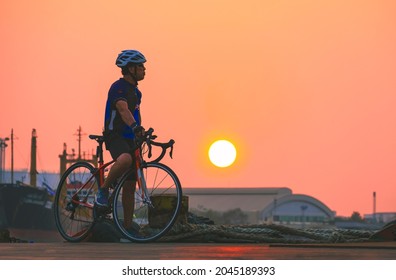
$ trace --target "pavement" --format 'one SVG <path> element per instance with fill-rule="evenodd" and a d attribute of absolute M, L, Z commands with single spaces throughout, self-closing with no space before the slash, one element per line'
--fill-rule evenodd
<path fill-rule="evenodd" d="M 118 243 L 102 243 L 92 242 L 70 243 L 63 240 L 57 231 L 27 231 L 11 229 L 9 234 L 18 238 L 16 243 L 0 243 L 0 260 L 7 260 L 237 260 L 359 260 L 396 260 L 396 241 L 379 241 L 356 243 L 303 244 L 243 243 L 198 243 L 176 242 L 171 243 L 159 242 L 141 244 L 128 242 Z"/>
<path fill-rule="evenodd" d="M 14 243 L 0 243 L 0 260 L 7 260 L 396 260 L 396 242 L 341 243 L 337 244 L 305 244 L 301 245 L 291 244 L 264 244 L 212 243 L 149 243 L 145 244 L 129 243 L 95 243 L 91 242 L 71 243 L 61 242 Z"/>

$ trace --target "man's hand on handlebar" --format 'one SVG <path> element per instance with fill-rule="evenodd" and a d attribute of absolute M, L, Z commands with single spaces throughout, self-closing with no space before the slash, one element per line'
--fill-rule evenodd
<path fill-rule="evenodd" d="M 155 159 L 150 162 L 158 162 L 164 157 L 167 150 L 169 147 L 170 151 L 169 154 L 172 159 L 173 149 L 173 145 L 175 142 L 172 138 L 168 143 L 163 143 L 152 141 L 158 137 L 155 135 L 153 135 L 154 129 L 150 128 L 146 130 L 142 127 L 140 126 L 136 126 L 138 127 L 133 128 L 133 130 L 135 134 L 135 139 L 137 147 L 140 147 L 144 142 L 147 146 L 148 159 L 149 157 L 150 159 L 152 155 L 151 151 L 153 146 L 157 146 L 161 148 L 161 151 L 159 156 Z"/>
<path fill-rule="evenodd" d="M 142 138 L 145 134 L 145 129 L 141 126 L 137 126 L 133 128 L 133 131 L 135 135 L 135 137 L 140 138 Z"/>

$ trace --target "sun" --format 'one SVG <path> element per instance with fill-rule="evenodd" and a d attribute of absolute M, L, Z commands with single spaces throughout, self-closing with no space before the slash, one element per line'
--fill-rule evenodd
<path fill-rule="evenodd" d="M 209 149 L 209 158 L 212 163 L 213 164 L 218 167 L 223 167 L 221 168 L 227 167 L 233 164 L 236 158 L 237 152 L 235 147 L 230 141 L 226 140 L 218 140 L 213 143 L 212 144 Z"/>

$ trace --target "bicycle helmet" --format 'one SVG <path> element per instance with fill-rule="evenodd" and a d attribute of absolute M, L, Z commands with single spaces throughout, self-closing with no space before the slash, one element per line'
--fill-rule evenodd
<path fill-rule="evenodd" d="M 126 66 L 129 63 L 139 64 L 140 63 L 145 63 L 146 61 L 146 59 L 143 54 L 136 50 L 123 50 L 118 56 L 116 60 L 116 65 L 121 68 Z"/>

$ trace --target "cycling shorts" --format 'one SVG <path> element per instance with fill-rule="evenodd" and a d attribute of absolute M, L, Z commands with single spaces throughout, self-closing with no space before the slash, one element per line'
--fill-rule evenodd
<path fill-rule="evenodd" d="M 109 132 L 111 133 L 104 133 L 105 139 L 106 148 L 110 153 L 113 159 L 117 159 L 121 154 L 126 153 L 133 155 L 133 151 L 135 150 L 135 145 L 133 140 L 131 139 L 125 138 L 118 134 L 113 132 Z M 136 172 L 132 172 L 128 177 L 129 181 L 130 180 L 136 181 Z M 133 163 L 133 169 L 136 169 L 135 165 Z"/>

